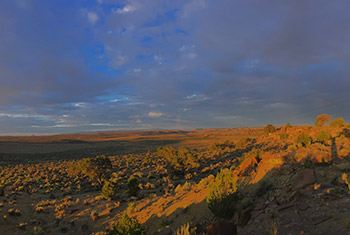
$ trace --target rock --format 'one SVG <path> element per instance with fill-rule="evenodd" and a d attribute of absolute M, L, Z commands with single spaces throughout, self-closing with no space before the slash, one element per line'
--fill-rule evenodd
<path fill-rule="evenodd" d="M 315 175 L 313 169 L 305 169 L 301 171 L 300 171 L 294 179 L 292 183 L 292 187 L 294 190 L 304 188 L 304 187 L 309 185 L 315 183 L 316 181 Z"/>
<path fill-rule="evenodd" d="M 172 233 L 171 229 L 169 228 L 164 228 L 164 229 L 160 231 L 155 233 L 155 235 L 171 235 Z"/>
<path fill-rule="evenodd" d="M 207 226 L 207 234 L 210 235 L 237 235 L 237 228 L 234 222 L 218 222 Z"/>
<path fill-rule="evenodd" d="M 333 164 L 333 165 L 337 170 L 342 171 L 346 171 L 350 170 L 350 162 L 346 160 L 343 161 L 334 163 Z"/>
<path fill-rule="evenodd" d="M 239 212 L 239 215 L 237 219 L 235 220 L 234 220 L 237 225 L 241 227 L 244 227 L 249 221 L 252 215 L 251 214 L 251 210 L 248 208 L 245 209 Z M 236 212 L 235 214 L 236 217 L 236 213 L 238 214 L 238 212 Z"/>

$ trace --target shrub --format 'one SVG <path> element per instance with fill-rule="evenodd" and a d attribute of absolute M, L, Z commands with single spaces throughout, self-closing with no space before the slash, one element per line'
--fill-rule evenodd
<path fill-rule="evenodd" d="M 167 147 L 160 147 L 156 150 L 158 155 L 163 157 L 168 161 L 169 165 L 169 166 L 174 173 L 181 174 L 188 171 L 188 170 L 192 168 L 199 167 L 197 156 L 197 154 L 189 149 L 185 147 L 181 147 L 177 149 L 174 149 L 176 148 L 169 146 L 165 146 Z"/>
<path fill-rule="evenodd" d="M 286 127 L 291 127 L 291 124 L 290 123 L 286 123 L 285 126 Z"/>
<path fill-rule="evenodd" d="M 119 219 L 117 224 L 114 228 L 112 234 L 117 235 L 142 235 L 146 234 L 145 231 L 138 222 L 132 219 L 128 216 L 126 212 L 125 212 L 123 216 Z"/>
<path fill-rule="evenodd" d="M 316 141 L 323 142 L 327 140 L 331 139 L 331 137 L 325 130 L 321 130 L 316 138 L 318 140 Z"/>
<path fill-rule="evenodd" d="M 325 125 L 325 123 L 328 123 L 332 118 L 332 116 L 330 115 L 322 114 L 318 116 L 317 115 L 315 122 L 315 126 L 317 127 L 321 127 Z"/>
<path fill-rule="evenodd" d="M 276 128 L 271 124 L 268 124 L 268 125 L 263 128 L 265 129 L 263 129 L 265 133 L 271 133 L 276 132 Z"/>
<path fill-rule="evenodd" d="M 242 138 L 238 140 L 235 146 L 238 149 L 244 149 L 248 147 L 248 146 L 254 142 L 254 139 L 248 138 L 250 137 L 244 137 L 246 138 Z"/>
<path fill-rule="evenodd" d="M 310 144 L 312 139 L 311 138 L 308 134 L 303 133 L 301 134 L 297 137 L 296 142 L 298 144 L 303 144 L 301 145 L 306 146 Z"/>
<path fill-rule="evenodd" d="M 102 188 L 102 193 L 101 193 L 104 198 L 108 200 L 110 200 L 115 196 L 116 192 L 115 186 L 110 182 L 108 181 L 107 180 Z"/>
<path fill-rule="evenodd" d="M 340 117 L 335 119 L 329 123 L 329 126 L 333 128 L 338 127 L 342 127 L 346 126 L 346 122 L 344 121 L 343 117 Z"/>
<path fill-rule="evenodd" d="M 130 176 L 130 178 L 128 180 L 127 189 L 127 193 L 131 196 L 137 196 L 137 194 L 139 190 L 138 183 L 138 179 L 134 176 Z"/>
<path fill-rule="evenodd" d="M 284 133 L 281 133 L 279 137 L 280 137 L 280 140 L 283 140 L 288 138 L 288 134 Z"/>
<path fill-rule="evenodd" d="M 207 200 L 208 207 L 216 217 L 228 219 L 232 218 L 236 210 L 239 203 L 239 198 L 237 192 L 237 186 L 236 177 L 233 173 L 233 171 L 228 169 L 222 169 L 217 175 L 214 181 L 208 185 L 208 189 Z"/>
<path fill-rule="evenodd" d="M 4 187 L 2 186 L 0 186 L 0 196 L 3 196 L 4 194 Z"/>

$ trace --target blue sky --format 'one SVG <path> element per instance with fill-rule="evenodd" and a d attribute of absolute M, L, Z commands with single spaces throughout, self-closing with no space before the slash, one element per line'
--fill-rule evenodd
<path fill-rule="evenodd" d="M 62 0 L 41 1 L 37 0 L 5 0 L 0 2 L 0 134 L 23 134 L 70 133 L 89 131 L 165 129 L 184 129 L 214 127 L 260 126 L 269 123 L 282 125 L 288 122 L 295 124 L 312 124 L 317 114 L 326 113 L 350 120 L 350 77 L 350 29 L 347 25 L 350 20 L 350 2 L 345 0 L 334 1 L 318 0 L 299 1 L 255 0 L 222 0 L 218 1 L 202 0 L 151 0 L 147 1 L 135 0 L 114 1 L 110 0 L 84 0 L 80 1 Z"/>

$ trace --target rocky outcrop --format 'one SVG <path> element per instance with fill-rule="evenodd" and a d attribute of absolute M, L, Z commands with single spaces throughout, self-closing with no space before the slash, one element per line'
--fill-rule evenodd
<path fill-rule="evenodd" d="M 295 190 L 303 188 L 316 182 L 317 181 L 314 173 L 313 169 L 303 169 L 303 170 L 296 174 L 296 175 L 292 183 L 292 188 Z"/>

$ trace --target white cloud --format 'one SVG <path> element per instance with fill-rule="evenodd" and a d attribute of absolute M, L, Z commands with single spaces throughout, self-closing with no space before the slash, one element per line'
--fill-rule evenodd
<path fill-rule="evenodd" d="M 197 56 L 197 54 L 195 53 L 190 53 L 186 55 L 187 58 L 191 60 L 196 58 Z"/>
<path fill-rule="evenodd" d="M 164 115 L 164 113 L 160 112 L 149 112 L 148 115 L 148 117 L 156 117 L 154 118 L 160 117 Z"/>
<path fill-rule="evenodd" d="M 115 13 L 122 14 L 130 13 L 134 12 L 137 8 L 137 5 L 135 4 L 133 5 L 126 5 L 122 8 L 116 9 L 111 10 Z"/>
<path fill-rule="evenodd" d="M 115 56 L 117 57 L 113 59 L 110 63 L 111 66 L 119 68 L 117 67 L 119 67 L 125 64 L 126 60 L 126 58 L 120 55 L 117 55 L 119 56 Z"/>
<path fill-rule="evenodd" d="M 91 24 L 95 24 L 97 21 L 99 17 L 98 16 L 95 12 L 88 12 L 87 15 L 88 19 Z"/>
<path fill-rule="evenodd" d="M 185 112 L 190 111 L 192 109 L 190 108 L 181 108 L 178 110 Z"/>
<path fill-rule="evenodd" d="M 109 100 L 109 102 L 116 103 L 116 102 L 120 102 L 122 100 L 120 99 L 112 99 L 114 100 Z"/>
<path fill-rule="evenodd" d="M 78 102 L 80 103 L 75 103 L 74 106 L 77 107 L 82 107 L 86 105 L 86 103 L 82 102 Z"/>
<path fill-rule="evenodd" d="M 141 68 L 136 68 L 138 69 L 134 69 L 134 72 L 137 73 L 141 72 L 142 71 Z"/>

